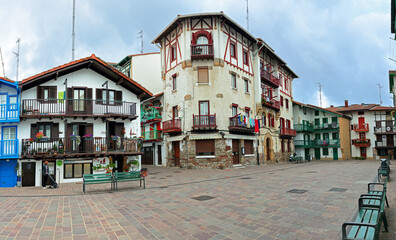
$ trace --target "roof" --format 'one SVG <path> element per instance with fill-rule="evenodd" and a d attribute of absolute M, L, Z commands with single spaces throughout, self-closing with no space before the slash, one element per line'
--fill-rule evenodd
<path fill-rule="evenodd" d="M 321 110 L 322 111 L 327 112 L 338 115 L 344 117 L 348 117 L 348 118 L 350 117 L 346 116 L 339 112 L 332 110 L 331 110 L 327 108 L 323 108 L 313 105 L 309 104 L 305 104 L 298 102 L 294 100 L 293 101 L 294 104 L 304 106 L 309 107 L 313 109 Z"/>
<path fill-rule="evenodd" d="M 367 111 L 373 108 L 373 107 L 380 106 L 377 104 L 352 104 L 354 105 L 350 105 L 347 107 L 343 106 L 335 107 L 326 108 L 326 109 L 339 112 L 344 112 L 361 111 Z"/>
<path fill-rule="evenodd" d="M 14 87 L 18 88 L 18 82 L 11 80 L 5 77 L 0 77 L 0 81 L 3 82 L 8 85 Z"/>
<path fill-rule="evenodd" d="M 392 111 L 396 109 L 393 107 L 381 106 L 377 106 L 369 110 L 372 111 Z"/>
<path fill-rule="evenodd" d="M 227 21 L 232 27 L 236 28 L 242 32 L 245 36 L 249 38 L 253 41 L 255 42 L 257 41 L 255 37 L 244 28 L 221 11 L 221 12 L 198 13 L 193 14 L 179 15 L 170 23 L 156 36 L 152 42 L 153 43 L 160 43 L 161 39 L 175 29 L 180 21 L 186 18 L 198 18 L 208 16 L 219 16 L 225 18 Z"/>
<path fill-rule="evenodd" d="M 115 65 L 122 66 L 127 62 L 133 57 L 140 56 L 149 55 L 156 54 L 160 54 L 160 52 L 150 52 L 152 53 L 147 53 L 135 54 L 129 55 L 125 57 L 119 62 L 114 64 Z"/>
<path fill-rule="evenodd" d="M 55 79 L 62 76 L 85 68 L 89 68 L 94 71 L 115 82 L 138 95 L 142 95 L 141 96 L 143 100 L 148 98 L 152 96 L 151 92 L 135 81 L 125 75 L 104 61 L 92 54 L 91 56 L 70 62 L 51 69 L 22 80 L 20 83 L 21 88 L 24 90 L 28 89 L 55 78 Z"/>
<path fill-rule="evenodd" d="M 164 94 L 164 92 L 159 92 L 161 93 L 158 93 L 152 96 L 154 97 L 155 97 L 155 98 L 160 96 Z"/>
<path fill-rule="evenodd" d="M 265 41 L 260 38 L 257 38 L 258 42 L 258 45 L 264 45 L 265 48 L 270 51 L 269 53 L 271 54 L 281 62 L 282 62 L 282 66 L 292 73 L 294 79 L 295 78 L 299 78 L 297 74 L 295 73 L 288 67 L 286 62 L 275 53 L 275 49 L 274 51 Z"/>

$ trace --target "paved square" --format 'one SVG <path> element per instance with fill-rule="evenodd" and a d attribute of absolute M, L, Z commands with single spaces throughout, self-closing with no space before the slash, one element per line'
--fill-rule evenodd
<path fill-rule="evenodd" d="M 297 165 L 284 163 L 273 165 L 254 166 L 241 169 L 224 170 L 202 169 L 187 169 L 150 167 L 145 190 L 138 187 L 138 182 L 124 183 L 119 184 L 120 191 L 111 193 L 109 184 L 87 186 L 87 194 L 82 194 L 82 184 L 62 184 L 59 189 L 24 188 L 0 189 L 0 239 L 182 239 L 340 239 L 341 223 L 351 220 L 356 212 L 358 196 L 367 191 L 367 184 L 375 179 L 379 161 L 352 161 L 317 161 Z M 389 223 L 389 233 L 381 233 L 381 239 L 396 239 L 396 185 L 392 180 L 388 185 L 388 196 L 390 207 L 385 209 Z M 206 201 L 197 201 L 192 198 L 209 196 L 214 198 Z M 288 192 L 293 189 L 308 190 L 302 194 L 295 194 Z M 328 190 L 341 188 L 348 189 L 344 192 Z"/>

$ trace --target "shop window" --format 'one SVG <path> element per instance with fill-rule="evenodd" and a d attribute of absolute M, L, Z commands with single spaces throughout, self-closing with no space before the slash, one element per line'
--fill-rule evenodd
<path fill-rule="evenodd" d="M 64 177 L 65 179 L 72 178 L 82 178 L 84 174 L 92 174 L 92 163 L 73 163 L 71 164 L 67 163 L 69 164 L 64 164 Z"/>

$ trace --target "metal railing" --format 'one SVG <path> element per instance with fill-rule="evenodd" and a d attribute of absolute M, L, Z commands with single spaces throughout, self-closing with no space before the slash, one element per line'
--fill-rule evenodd
<path fill-rule="evenodd" d="M 294 143 L 296 147 L 339 147 L 340 145 L 340 140 L 338 139 L 326 139 L 322 140 L 294 140 Z"/>
<path fill-rule="evenodd" d="M 229 128 L 230 130 L 235 129 L 243 129 L 253 131 L 255 130 L 255 127 L 253 126 L 249 126 L 245 121 L 241 120 L 241 117 L 239 113 L 238 115 L 231 117 L 229 117 Z"/>
<path fill-rule="evenodd" d="M 325 123 L 316 125 L 312 126 L 314 127 L 314 131 L 335 131 L 339 129 L 339 123 Z"/>
<path fill-rule="evenodd" d="M 268 83 L 275 85 L 277 87 L 281 86 L 280 85 L 280 81 L 279 78 L 278 78 L 274 76 L 270 73 L 267 71 L 263 69 L 261 69 L 261 78 L 267 82 Z"/>
<path fill-rule="evenodd" d="M 201 44 L 197 45 L 191 45 L 191 55 L 192 59 L 206 59 L 206 58 L 210 59 L 214 57 L 213 48 L 213 44 Z"/>
<path fill-rule="evenodd" d="M 387 141 L 377 142 L 376 140 L 375 145 L 377 147 L 385 147 L 392 148 L 396 147 L 396 142 L 390 142 L 388 143 Z"/>
<path fill-rule="evenodd" d="M 275 110 L 278 111 L 280 110 L 280 102 L 272 98 L 273 99 L 271 99 L 264 94 L 262 94 L 262 105 L 265 107 L 267 107 Z"/>
<path fill-rule="evenodd" d="M 142 137 L 144 138 L 144 142 L 145 141 L 161 140 L 162 139 L 162 135 L 160 130 L 151 130 L 153 131 L 148 131 L 142 132 Z"/>
<path fill-rule="evenodd" d="M 181 131 L 181 119 L 173 119 L 171 120 L 170 120 L 162 122 L 163 126 L 162 128 L 163 132 L 177 132 Z"/>
<path fill-rule="evenodd" d="M 217 127 L 216 122 L 216 114 L 212 115 L 193 115 L 193 128 L 213 128 Z"/>
<path fill-rule="evenodd" d="M 370 146 L 371 144 L 371 140 L 369 139 L 363 139 L 357 138 L 359 139 L 352 139 L 352 144 L 358 146 Z"/>
<path fill-rule="evenodd" d="M 150 108 L 150 110 L 147 110 L 142 113 L 142 116 L 141 121 L 143 122 L 147 122 L 155 120 L 160 120 L 162 119 L 161 112 L 159 109 L 154 108 Z"/>
<path fill-rule="evenodd" d="M 365 132 L 369 131 L 369 124 L 367 123 L 365 123 L 360 125 L 358 124 L 353 124 L 353 130 L 357 132 Z"/>
<path fill-rule="evenodd" d="M 302 124 L 294 124 L 294 129 L 298 132 L 313 132 L 314 130 L 313 126 L 312 125 Z"/>
<path fill-rule="evenodd" d="M 83 99 L 85 100 L 71 99 L 73 100 L 61 99 L 51 99 L 47 100 L 43 99 L 26 99 L 22 101 L 22 105 L 21 116 L 34 116 L 57 115 L 109 115 L 132 116 L 130 117 L 136 116 L 136 103 L 132 102 L 126 102 L 99 100 Z"/>
<path fill-rule="evenodd" d="M 296 130 L 288 128 L 280 128 L 280 136 L 294 136 L 292 137 L 296 136 L 297 133 Z"/>

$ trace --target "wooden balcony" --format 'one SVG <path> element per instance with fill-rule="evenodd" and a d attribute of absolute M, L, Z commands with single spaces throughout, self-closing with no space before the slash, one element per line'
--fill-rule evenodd
<path fill-rule="evenodd" d="M 0 104 L 0 122 L 19 122 L 19 104 Z"/>
<path fill-rule="evenodd" d="M 295 137 L 297 133 L 296 130 L 288 128 L 280 128 L 280 137 L 283 138 L 288 138 Z"/>
<path fill-rule="evenodd" d="M 136 103 L 132 102 L 123 102 L 99 100 L 88 100 L 90 99 L 78 100 L 74 99 L 72 100 L 58 99 L 48 100 L 26 99 L 22 101 L 22 105 L 21 118 L 33 118 L 74 117 L 121 117 L 124 119 L 130 118 L 131 119 L 136 119 Z"/>
<path fill-rule="evenodd" d="M 142 136 L 144 140 L 142 141 L 147 142 L 162 141 L 162 135 L 160 130 L 154 130 L 150 131 L 146 131 L 142 133 Z"/>
<path fill-rule="evenodd" d="M 0 140 L 0 159 L 18 158 L 19 156 L 19 150 L 18 146 L 19 146 L 18 142 L 20 142 L 16 139 L 14 140 Z"/>
<path fill-rule="evenodd" d="M 170 120 L 162 122 L 163 126 L 162 125 L 162 129 L 164 133 L 168 133 L 181 132 L 181 119 L 174 119 Z"/>
<path fill-rule="evenodd" d="M 314 131 L 317 132 L 325 132 L 330 131 L 328 132 L 334 131 L 338 131 L 339 129 L 339 124 L 337 123 L 326 123 L 322 124 L 314 125 Z"/>
<path fill-rule="evenodd" d="M 338 139 L 326 139 L 324 140 L 294 140 L 294 143 L 296 147 L 310 148 L 333 147 L 340 147 L 340 140 Z"/>
<path fill-rule="evenodd" d="M 230 132 L 243 133 L 254 134 L 255 128 L 253 127 L 249 127 L 248 124 L 243 121 L 241 121 L 240 114 L 237 115 L 229 118 L 229 127 L 228 127 Z"/>
<path fill-rule="evenodd" d="M 137 155 L 141 154 L 141 140 L 137 139 L 113 137 L 114 138 L 98 137 L 83 138 L 81 137 L 70 137 L 68 138 L 53 138 L 31 139 L 22 139 L 22 152 L 21 156 L 24 158 L 60 158 L 92 156 L 125 155 Z"/>
<path fill-rule="evenodd" d="M 262 95 L 262 106 L 265 107 L 272 109 L 276 111 L 280 111 L 280 102 L 272 98 L 273 99 L 271 99 L 263 94 Z"/>
<path fill-rule="evenodd" d="M 367 123 L 366 123 L 359 125 L 360 124 L 355 124 L 351 125 L 353 126 L 353 130 L 356 132 L 368 132 L 369 130 L 369 124 Z"/>
<path fill-rule="evenodd" d="M 371 140 L 369 139 L 362 139 L 358 138 L 360 139 L 352 139 L 352 144 L 357 147 L 369 147 L 371 144 Z"/>
<path fill-rule="evenodd" d="M 376 123 L 374 129 L 374 133 L 377 134 L 396 134 L 396 130 L 394 121 L 392 120 L 385 120 L 381 121 L 376 121 Z"/>
<path fill-rule="evenodd" d="M 296 124 L 295 123 L 294 128 L 297 132 L 307 132 L 309 133 L 314 131 L 314 129 L 312 125 L 302 124 Z"/>
<path fill-rule="evenodd" d="M 280 86 L 280 82 L 279 78 L 278 78 L 274 76 L 270 73 L 267 71 L 263 69 L 261 69 L 261 79 L 263 83 L 266 83 L 273 87 L 278 88 Z"/>
<path fill-rule="evenodd" d="M 199 45 L 191 45 L 191 58 L 192 60 L 201 59 L 212 59 L 214 58 L 213 45 L 214 44 L 201 44 Z"/>
<path fill-rule="evenodd" d="M 214 130 L 217 128 L 216 121 L 216 114 L 212 115 L 193 115 L 193 129 L 196 130 Z"/>

